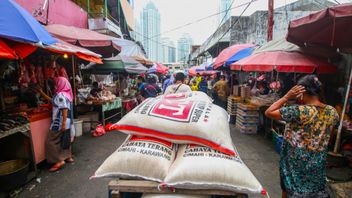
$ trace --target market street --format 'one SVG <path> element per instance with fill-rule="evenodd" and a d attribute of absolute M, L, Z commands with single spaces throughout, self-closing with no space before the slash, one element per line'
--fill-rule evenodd
<path fill-rule="evenodd" d="M 56 173 L 49 173 L 47 168 L 42 169 L 39 175 L 41 183 L 34 181 L 24 187 L 25 190 L 20 194 L 19 198 L 59 198 L 64 197 L 87 198 L 93 198 L 107 197 L 108 192 L 107 187 L 108 179 L 97 179 L 89 180 L 89 178 L 101 164 L 124 140 L 127 135 L 117 132 L 111 132 L 99 138 L 94 138 L 87 134 L 78 138 L 74 145 L 74 153 L 76 157 L 76 163 L 67 165 L 63 170 Z M 255 135 L 249 135 L 241 134 L 232 126 L 232 138 L 241 156 L 241 158 L 251 170 L 253 173 L 267 190 L 272 198 L 276 198 L 280 197 L 281 189 L 280 191 L 278 165 L 279 155 L 275 152 L 274 148 L 269 139 L 265 139 L 261 134 Z"/>

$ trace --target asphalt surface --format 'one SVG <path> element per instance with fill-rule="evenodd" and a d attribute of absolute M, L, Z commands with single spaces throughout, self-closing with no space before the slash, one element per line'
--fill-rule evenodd
<path fill-rule="evenodd" d="M 76 163 L 72 164 L 66 164 L 64 168 L 57 173 L 48 173 L 48 166 L 41 166 L 41 170 L 39 176 L 40 183 L 37 181 L 33 181 L 25 187 L 18 197 L 23 198 L 60 198 L 64 197 L 71 198 L 97 198 L 108 197 L 107 185 L 110 179 L 96 179 L 90 180 L 89 178 L 99 166 L 125 139 L 127 135 L 117 132 L 111 132 L 104 136 L 96 138 L 91 137 L 89 134 L 85 134 L 81 137 L 77 138 L 73 146 Z M 281 197 L 280 192 L 278 165 L 279 156 L 275 151 L 269 139 L 261 135 L 249 135 L 241 134 L 232 127 L 232 138 L 242 159 L 266 189 L 269 193 L 271 197 L 276 198 Z"/>

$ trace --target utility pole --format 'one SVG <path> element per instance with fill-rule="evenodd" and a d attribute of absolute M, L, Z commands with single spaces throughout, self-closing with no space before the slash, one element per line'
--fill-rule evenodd
<path fill-rule="evenodd" d="M 274 18 L 273 20 L 274 14 L 274 0 L 268 0 L 268 28 L 267 37 L 267 41 L 271 41 L 273 37 L 273 30 Z"/>

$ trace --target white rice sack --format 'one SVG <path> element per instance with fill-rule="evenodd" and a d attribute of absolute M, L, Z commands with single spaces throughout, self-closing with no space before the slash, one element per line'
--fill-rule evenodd
<path fill-rule="evenodd" d="M 188 98 L 192 100 L 201 100 L 211 102 L 213 102 L 212 98 L 211 98 L 206 94 L 203 92 L 197 91 L 193 91 L 191 92 L 187 92 L 171 94 L 163 95 L 159 96 L 160 98 L 167 99 L 183 99 Z"/>
<path fill-rule="evenodd" d="M 146 136 L 150 136 L 159 138 L 176 143 L 185 144 L 199 144 L 207 146 L 230 155 L 234 155 L 234 150 L 230 134 L 230 128 L 228 122 L 228 114 L 224 109 L 205 100 L 193 100 L 191 97 L 182 99 L 165 99 L 161 97 L 157 98 L 149 98 L 126 115 L 117 123 L 113 126 L 114 130 L 118 130 L 125 133 Z"/>
<path fill-rule="evenodd" d="M 143 194 L 142 198 L 211 198 L 211 196 L 199 195 L 180 194 Z"/>
<path fill-rule="evenodd" d="M 95 173 L 93 178 L 108 177 L 116 177 L 126 179 L 143 179 L 162 182 L 166 175 L 175 157 L 176 151 L 176 145 L 169 142 L 151 137 L 145 137 L 129 136 L 125 142 L 111 155 L 105 160 Z"/>
<path fill-rule="evenodd" d="M 265 192 L 259 182 L 256 178 L 243 162 L 238 155 L 234 156 L 230 156 L 219 152 L 210 148 L 196 145 L 180 145 L 179 148 L 176 159 L 170 169 L 165 181 L 166 185 L 176 187 L 174 188 L 197 189 L 214 189 L 227 190 L 241 193 L 260 194 Z"/>

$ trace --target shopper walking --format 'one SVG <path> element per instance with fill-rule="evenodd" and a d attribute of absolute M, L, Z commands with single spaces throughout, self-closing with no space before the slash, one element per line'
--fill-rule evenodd
<path fill-rule="evenodd" d="M 198 85 L 198 91 L 199 91 L 203 92 L 207 94 L 208 92 L 208 84 L 206 79 L 204 75 Z"/>
<path fill-rule="evenodd" d="M 71 86 L 69 82 L 66 78 L 62 77 L 57 77 L 52 81 L 48 81 L 53 94 L 52 98 L 48 96 L 40 89 L 38 90 L 44 98 L 52 103 L 52 122 L 49 133 L 47 138 L 45 152 L 46 150 L 46 159 L 48 163 L 54 164 L 49 171 L 53 172 L 58 170 L 65 165 L 65 161 L 69 163 L 74 162 L 71 151 L 71 136 L 72 112 L 73 108 L 72 107 L 73 96 Z"/>
<path fill-rule="evenodd" d="M 229 94 L 229 88 L 224 75 L 221 75 L 220 78 L 220 80 L 215 83 L 213 88 L 214 94 L 215 95 L 213 99 L 215 104 L 222 107 L 222 108 L 226 109 L 227 102 L 227 98 Z"/>
<path fill-rule="evenodd" d="M 157 85 L 157 80 L 154 75 L 150 75 L 152 74 L 146 76 L 146 83 L 143 84 L 145 85 L 140 87 L 142 91 L 142 96 L 143 94 L 144 98 L 156 97 L 158 95 L 162 92 L 161 88 Z"/>
<path fill-rule="evenodd" d="M 319 99 L 322 85 L 316 76 L 312 75 L 308 75 L 299 80 L 298 85 L 294 86 L 286 95 L 274 103 L 265 113 L 267 117 L 277 120 L 283 120 L 287 123 L 285 131 L 281 154 L 280 155 L 280 173 L 282 192 L 282 197 L 314 197 L 325 198 L 329 197 L 326 188 L 326 159 L 330 135 L 339 121 L 338 115 L 336 111 L 333 107 L 322 103 Z M 298 99 L 303 105 L 284 106 L 290 99 Z"/>
<path fill-rule="evenodd" d="M 185 75 L 184 74 L 180 72 L 181 73 L 177 73 L 175 77 L 175 83 L 172 85 L 168 86 L 165 92 L 165 94 L 172 94 L 177 93 L 190 92 L 192 91 L 190 87 L 188 85 L 184 84 L 185 79 Z"/>

